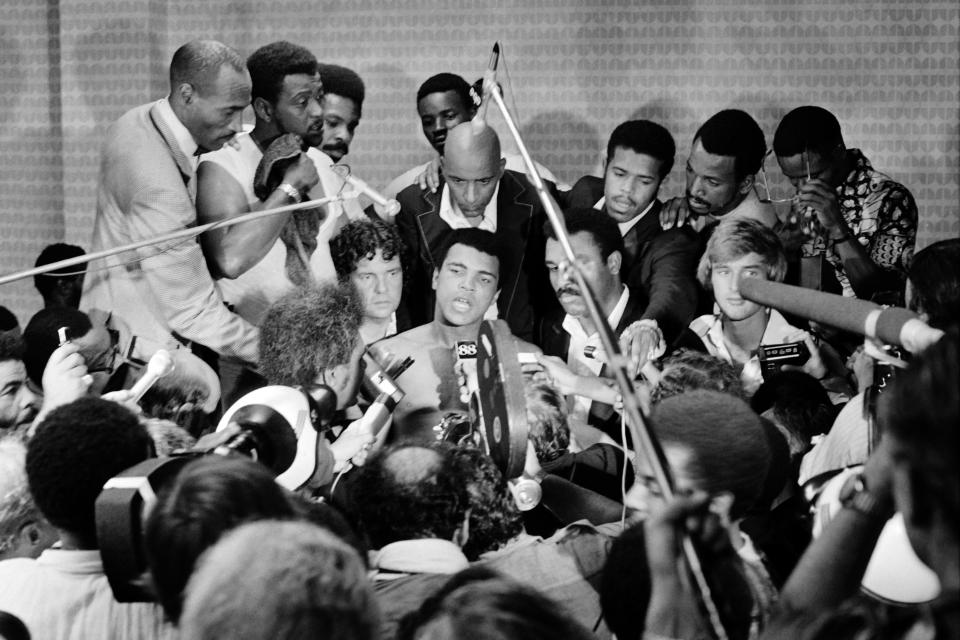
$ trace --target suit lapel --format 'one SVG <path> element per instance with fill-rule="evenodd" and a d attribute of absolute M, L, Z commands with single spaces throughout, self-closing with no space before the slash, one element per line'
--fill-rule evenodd
<path fill-rule="evenodd" d="M 416 219 L 418 230 L 424 251 L 423 257 L 431 264 L 431 272 L 436 266 L 434 258 L 434 251 L 437 247 L 430 246 L 444 236 L 443 230 L 449 230 L 449 226 L 439 217 L 439 206 L 444 186 L 442 180 L 435 194 L 427 190 L 423 191 L 421 197 L 423 210 L 416 215 Z"/>
<path fill-rule="evenodd" d="M 507 249 L 511 255 L 519 257 L 509 274 L 510 278 L 502 283 L 499 300 L 502 316 L 508 318 L 523 269 L 532 230 L 526 228 L 532 216 L 533 206 L 522 198 L 528 189 L 508 170 L 501 179 L 497 203 L 497 229 L 496 234 L 499 243 Z M 514 252 L 510 249 L 517 246 Z M 517 247 L 522 244 L 522 249 Z"/>

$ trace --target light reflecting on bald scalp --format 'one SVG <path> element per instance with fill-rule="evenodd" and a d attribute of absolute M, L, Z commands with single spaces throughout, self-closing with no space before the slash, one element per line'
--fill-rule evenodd
<path fill-rule="evenodd" d="M 501 158 L 501 151 L 499 138 L 493 129 L 487 126 L 478 129 L 471 121 L 456 126 L 450 132 L 446 140 L 444 156 L 442 162 L 443 175 L 450 190 L 452 199 L 465 217 L 479 221 L 483 217 L 484 210 L 492 198 L 503 172 L 505 163 Z"/>

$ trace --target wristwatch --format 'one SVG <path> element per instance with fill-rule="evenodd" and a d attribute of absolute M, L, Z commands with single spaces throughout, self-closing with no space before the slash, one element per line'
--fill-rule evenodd
<path fill-rule="evenodd" d="M 878 519 L 887 520 L 890 515 L 888 507 L 869 491 L 862 473 L 856 472 L 846 479 L 839 492 L 839 500 L 842 507 L 856 511 L 868 517 Z"/>
<path fill-rule="evenodd" d="M 276 188 L 284 193 L 287 197 L 295 203 L 301 202 L 302 198 L 301 194 L 295 187 L 288 183 L 282 183 Z"/>

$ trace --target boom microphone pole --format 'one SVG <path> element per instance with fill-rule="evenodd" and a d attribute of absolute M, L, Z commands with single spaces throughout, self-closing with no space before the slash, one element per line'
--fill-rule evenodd
<path fill-rule="evenodd" d="M 505 104 L 495 78 L 495 72 L 489 68 L 484 75 L 484 94 L 491 96 L 501 112 L 526 166 L 527 174 L 535 189 L 564 252 L 570 272 L 580 290 L 586 293 L 584 297 L 590 315 L 598 330 L 600 340 L 621 393 L 627 425 L 635 442 L 639 444 L 637 455 L 645 454 L 665 499 L 671 499 L 675 492 L 672 478 L 661 447 L 642 417 L 632 379 L 627 373 L 624 358 L 605 316 L 600 310 L 595 296 L 578 267 L 565 225 L 553 199 L 548 193 L 515 123 Z M 693 543 L 688 536 L 682 536 L 682 549 L 712 630 L 718 640 L 727 640 L 727 635 L 721 621 Z"/>
<path fill-rule="evenodd" d="M 302 209 L 313 208 L 335 202 L 358 197 L 357 193 L 342 194 L 244 214 L 237 217 L 179 230 L 148 239 L 56 262 L 0 277 L 0 285 L 49 272 L 86 263 L 130 251 L 161 243 L 194 237 L 214 228 L 224 228 L 270 216 Z M 143 259 L 150 258 L 146 255 Z"/>

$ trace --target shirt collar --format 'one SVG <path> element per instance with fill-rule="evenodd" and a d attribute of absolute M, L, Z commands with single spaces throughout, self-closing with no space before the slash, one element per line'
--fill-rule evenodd
<path fill-rule="evenodd" d="M 656 201 L 656 198 L 650 202 L 646 208 L 633 218 L 627 222 L 617 223 L 622 236 L 625 236 L 653 207 Z M 592 207 L 597 210 L 603 210 L 605 205 L 605 196 L 604 196 Z"/>
<path fill-rule="evenodd" d="M 418 539 L 400 541 L 388 544 L 373 554 L 373 564 L 379 571 L 404 574 L 423 573 L 452 574 L 468 567 L 469 563 L 459 546 L 450 541 L 441 539 Z"/>
<path fill-rule="evenodd" d="M 616 328 L 622 318 L 629 299 L 629 288 L 623 285 L 623 289 L 620 297 L 606 320 L 612 329 Z M 565 331 L 572 336 L 584 339 L 590 338 L 597 335 L 597 330 L 588 337 L 583 329 L 579 319 L 566 313 L 561 324 Z"/>
<path fill-rule="evenodd" d="M 184 154 L 196 171 L 199 159 L 196 153 L 199 147 L 189 131 L 176 115 L 166 97 L 158 101 L 157 107 L 157 111 L 160 117 L 170 129 L 179 148 Z"/>
<path fill-rule="evenodd" d="M 473 227 L 469 220 L 463 215 L 451 197 L 448 185 L 444 184 L 442 191 L 439 215 L 452 229 Z M 497 203 L 500 186 L 498 182 L 493 195 L 484 212 L 482 222 L 476 227 L 491 232 L 496 232 L 497 226 Z"/>

